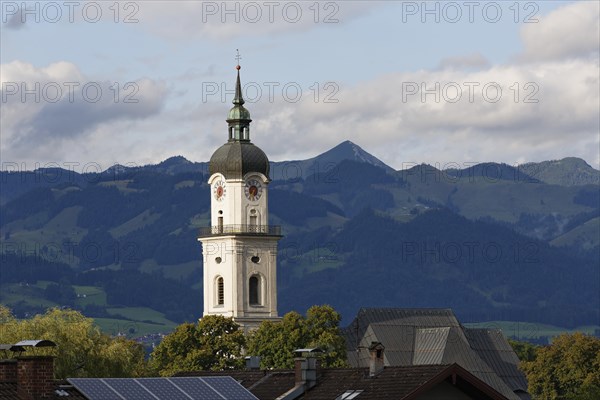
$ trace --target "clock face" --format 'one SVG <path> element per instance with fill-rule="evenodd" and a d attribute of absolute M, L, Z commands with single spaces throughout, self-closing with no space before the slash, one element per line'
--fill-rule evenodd
<path fill-rule="evenodd" d="M 226 190 L 225 183 L 221 180 L 219 180 L 213 184 L 213 192 L 214 198 L 218 201 L 222 201 L 226 194 Z"/>
<path fill-rule="evenodd" d="M 258 201 L 262 194 L 263 189 L 262 185 L 260 181 L 256 179 L 249 179 L 245 185 L 245 194 L 247 199 L 251 201 Z"/>

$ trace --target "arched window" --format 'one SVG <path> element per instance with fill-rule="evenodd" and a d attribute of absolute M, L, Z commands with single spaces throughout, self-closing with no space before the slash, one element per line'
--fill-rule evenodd
<path fill-rule="evenodd" d="M 224 282 L 223 277 L 218 277 L 216 281 L 216 306 L 220 306 L 224 305 Z"/>
<path fill-rule="evenodd" d="M 260 276 L 254 275 L 249 278 L 249 305 L 261 305 L 261 280 Z"/>

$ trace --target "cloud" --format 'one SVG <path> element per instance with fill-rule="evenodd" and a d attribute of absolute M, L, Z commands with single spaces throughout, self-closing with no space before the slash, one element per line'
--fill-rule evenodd
<path fill-rule="evenodd" d="M 166 84 L 143 78 L 129 82 L 112 82 L 85 76 L 74 64 L 66 62 L 57 62 L 42 68 L 37 68 L 30 64 L 19 61 L 2 65 L 1 86 L 0 94 L 2 98 L 3 115 L 1 140 L 4 158 L 30 160 L 32 154 L 47 152 L 51 148 L 55 148 L 57 154 L 65 149 L 66 143 L 82 144 L 103 127 L 118 121 L 130 121 L 142 120 L 159 114 L 165 101 L 167 92 Z M 126 132 L 114 132 L 107 140 L 126 135 Z"/>
<path fill-rule="evenodd" d="M 339 82 L 339 91 L 331 97 L 338 103 L 325 103 L 323 86 L 319 101 L 315 103 L 312 88 L 302 87 L 303 94 L 300 101 L 293 103 L 283 98 L 281 89 L 284 82 L 277 88 L 273 102 L 269 101 L 266 90 L 258 101 L 245 103 L 252 115 L 251 139 L 274 160 L 302 159 L 314 156 L 347 139 L 355 142 L 388 164 L 399 169 L 422 161 L 440 167 L 467 165 L 472 162 L 497 161 L 511 164 L 576 156 L 581 157 L 597 168 L 600 163 L 597 150 L 600 145 L 598 119 L 599 100 L 598 59 L 570 59 L 563 61 L 496 66 L 474 71 L 447 69 L 440 71 L 397 71 L 350 87 Z M 78 103 L 78 108 L 71 108 L 65 103 L 44 110 L 13 100 L 3 109 L 2 136 L 3 160 L 26 160 L 29 166 L 35 160 L 95 161 L 105 169 L 115 163 L 135 165 L 158 162 L 178 153 L 194 161 L 207 161 L 214 150 L 226 141 L 227 131 L 225 119 L 230 106 L 231 94 L 223 103 L 218 95 L 208 102 L 200 102 L 200 96 L 195 96 L 195 105 L 186 101 L 161 109 L 167 91 L 160 83 L 138 79 L 139 93 L 147 94 L 139 109 L 128 108 L 125 104 L 105 103 L 96 104 Z M 65 63 L 37 69 L 28 64 L 11 65 L 3 70 L 3 75 L 14 77 L 17 71 L 32 80 L 36 77 L 67 77 L 80 74 L 83 82 L 88 80 L 73 64 Z M 501 87 L 502 95 L 494 103 L 496 82 Z M 453 103 L 457 86 L 461 91 L 461 99 Z M 473 101 L 469 99 L 469 84 L 473 89 Z M 487 84 L 489 90 L 485 96 L 482 90 Z"/>
<path fill-rule="evenodd" d="M 18 6 L 16 2 L 7 3 L 2 6 L 3 22 L 3 27 L 12 30 L 17 30 L 21 29 L 25 26 L 25 22 L 23 20 L 23 16 L 22 9 Z"/>
<path fill-rule="evenodd" d="M 599 63 L 596 59 L 516 65 L 497 66 L 474 72 L 456 70 L 401 72 L 390 74 L 356 86 L 340 88 L 338 104 L 316 104 L 310 96 L 295 105 L 281 101 L 277 104 L 260 103 L 249 107 L 255 118 L 253 138 L 274 159 L 283 160 L 314 155 L 347 139 L 354 141 L 397 169 L 407 162 L 421 162 L 443 164 L 451 162 L 499 161 L 510 163 L 579 156 L 598 166 L 599 127 L 598 114 L 600 107 L 598 71 Z M 460 100 L 456 101 L 457 89 L 461 92 Z M 469 86 L 474 96 L 471 102 Z"/>
<path fill-rule="evenodd" d="M 188 81 L 192 81 L 201 78 L 211 77 L 215 76 L 215 64 L 211 64 L 207 66 L 209 67 L 203 69 L 198 67 L 193 67 L 188 69 L 183 73 L 173 78 L 177 80 Z"/>
<path fill-rule="evenodd" d="M 183 2 L 141 2 L 139 16 L 141 28 L 163 37 L 178 40 L 202 37 L 211 39 L 226 40 L 238 37 L 254 37 L 279 34 L 286 32 L 296 32 L 325 27 L 333 27 L 365 15 L 370 10 L 387 2 L 254 2 L 234 1 L 230 2 L 212 1 L 185 1 Z"/>
<path fill-rule="evenodd" d="M 438 69 L 481 69 L 490 67 L 490 63 L 484 56 L 477 52 L 468 55 L 462 56 L 446 57 L 441 60 L 438 65 Z"/>
<path fill-rule="evenodd" d="M 539 18 L 539 23 L 524 24 L 521 33 L 524 50 L 519 59 L 527 61 L 534 61 L 557 60 L 567 58 L 597 56 L 600 49 L 600 3 L 596 1 L 580 1 L 560 7 L 547 15 Z"/>
<path fill-rule="evenodd" d="M 314 102 L 312 83 L 302 87 L 303 98 L 295 104 L 282 98 L 283 81 L 275 91 L 275 102 L 268 101 L 264 83 L 263 98 L 246 104 L 253 117 L 251 137 L 274 160 L 302 159 L 314 156 L 345 140 L 352 140 L 395 168 L 414 162 L 444 165 L 450 162 L 500 161 L 511 163 L 580 156 L 596 167 L 600 166 L 598 112 L 600 108 L 597 45 L 598 20 L 589 17 L 590 3 L 575 3 L 556 10 L 522 29 L 524 52 L 513 63 L 492 66 L 479 52 L 442 59 L 437 70 L 397 71 L 349 86 L 338 81 L 339 92 L 334 93 L 320 85 L 320 101 Z M 160 81 L 136 79 L 138 103 L 113 102 L 112 83 L 85 74 L 72 63 L 58 62 L 39 68 L 27 63 L 16 61 L 2 65 L 0 80 L 3 84 L 2 137 L 2 158 L 22 161 L 94 160 L 106 168 L 116 162 L 133 164 L 156 163 L 177 153 L 195 161 L 207 161 L 215 149 L 226 140 L 226 117 L 231 96 L 222 104 L 218 95 L 210 102 L 203 102 L 197 78 L 214 75 L 213 65 L 203 63 L 174 77 L 179 94 Z M 286 22 L 266 23 L 221 23 L 219 19 L 202 23 L 201 5 L 195 2 L 142 2 L 138 16 L 141 25 L 169 38 L 206 38 L 223 40 L 244 35 L 273 35 L 325 26 L 308 20 L 294 25 Z M 8 95 L 5 82 L 24 82 L 28 85 L 70 82 L 98 82 L 104 95 L 99 102 L 84 101 L 79 87 L 77 101 L 70 103 L 66 92 L 56 103 L 23 101 L 20 94 Z M 355 18 L 369 10 L 369 2 L 339 2 L 340 14 Z M 119 99 L 130 93 L 120 81 Z M 329 93 L 339 102 L 325 103 L 325 95 Z M 500 99 L 495 101 L 496 82 L 502 90 Z M 236 77 L 232 75 L 226 85 L 230 90 Z M 462 97 L 455 102 L 457 88 Z M 469 99 L 470 86 L 473 90 L 473 101 Z M 151 64 L 159 59 L 146 59 Z"/>

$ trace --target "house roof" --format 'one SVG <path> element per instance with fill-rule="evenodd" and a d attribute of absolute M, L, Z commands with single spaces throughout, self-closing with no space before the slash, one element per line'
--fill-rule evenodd
<path fill-rule="evenodd" d="M 456 364 L 450 365 L 428 365 L 393 367 L 386 367 L 374 377 L 369 377 L 369 368 L 354 368 L 322 369 L 318 371 L 316 385 L 300 396 L 299 399 L 314 400 L 330 400 L 339 398 L 346 393 L 352 392 L 357 393 L 356 400 L 380 399 L 410 400 L 439 384 L 446 382 L 480 400 L 492 399 L 497 400 L 506 400 L 506 397 L 465 369 Z M 187 376 L 199 376 L 228 375 L 237 380 L 257 397 L 262 400 L 275 399 L 295 387 L 295 376 L 293 371 L 203 371 L 186 373 Z"/>
<path fill-rule="evenodd" d="M 507 341 L 499 330 L 465 328 L 458 321 L 450 309 L 368 309 L 362 308 L 351 324 L 343 331 L 346 338 L 349 364 L 358 367 L 367 367 L 369 360 L 368 345 L 373 342 L 380 342 L 385 346 L 384 359 L 385 366 L 404 366 L 434 364 L 448 364 L 457 363 L 503 394 L 508 398 L 516 400 L 521 398 L 514 392 L 527 392 L 527 382 L 524 375 L 518 368 L 518 358 Z"/>
<path fill-rule="evenodd" d="M 360 392 L 356 397 L 357 400 L 379 399 L 377 400 L 396 399 L 412 400 L 439 384 L 447 383 L 479 400 L 496 399 L 507 399 L 503 395 L 477 378 L 465 369 L 456 364 L 451 365 L 433 365 L 394 367 L 387 367 L 375 377 L 370 377 L 368 369 L 364 368 L 322 370 L 316 386 L 305 393 L 299 399 L 314 400 L 326 400 L 342 398 L 345 393 Z"/>
<path fill-rule="evenodd" d="M 56 381 L 53 391 L 53 395 L 46 399 L 54 399 L 87 400 L 85 392 L 90 385 L 79 386 L 80 381 L 86 381 L 96 387 L 100 386 L 104 388 L 107 383 L 114 387 L 115 382 L 120 383 L 121 389 L 112 394 L 108 398 L 98 392 L 89 392 L 90 398 L 115 399 L 121 398 L 116 392 L 128 398 L 147 398 L 148 388 L 144 389 L 140 382 L 145 386 L 145 381 L 174 381 L 181 387 L 190 388 L 189 383 L 183 386 L 177 379 L 186 379 L 184 378 L 137 378 L 91 378 L 79 379 L 75 378 L 68 381 Z M 229 376 L 241 383 L 235 376 L 244 376 L 251 379 L 245 379 L 246 384 L 250 386 L 266 374 L 262 372 L 250 373 L 246 371 L 233 371 L 229 372 L 207 373 L 204 376 L 214 376 L 217 380 L 216 376 Z M 217 390 L 220 398 L 240 398 L 235 391 L 237 385 L 232 380 L 233 387 L 229 384 L 225 385 L 221 382 L 216 382 L 208 381 L 213 391 Z M 17 381 L 10 382 L 0 382 L 0 400 L 23 400 L 18 396 Z M 289 379 L 282 383 L 280 379 L 273 379 L 270 385 L 266 385 L 254 395 L 260 399 L 274 399 L 278 396 L 270 397 L 260 397 L 267 390 L 271 390 L 275 393 L 271 386 L 281 384 L 283 388 L 279 393 L 284 393 L 286 387 L 294 385 L 294 379 L 293 372 L 291 372 L 291 384 Z M 162 398 L 175 398 L 172 393 L 158 390 L 154 393 Z M 134 381 L 138 382 L 133 391 L 127 389 L 123 384 Z M 166 390 L 173 390 L 183 398 L 190 398 L 180 394 L 181 389 L 167 387 Z M 196 393 L 193 398 L 198 398 Z"/>
<path fill-rule="evenodd" d="M 83 400 L 87 399 L 76 389 L 72 386 L 61 381 L 56 383 L 54 392 L 54 396 L 48 399 L 58 399 Z M 0 399 L 5 400 L 20 400 L 17 394 L 17 382 L 0 382 Z M 66 392 L 68 396 L 64 396 Z"/>
<path fill-rule="evenodd" d="M 225 375 L 230 376 L 236 380 L 258 398 L 262 400 L 274 400 L 296 385 L 295 384 L 295 373 L 291 370 L 278 370 L 274 371 L 264 370 L 255 370 L 233 371 L 196 371 L 176 374 L 176 376 L 221 376 Z"/>
<path fill-rule="evenodd" d="M 503 335 L 500 329 L 478 329 L 468 328 L 465 332 L 472 349 L 478 354 L 483 361 L 490 366 L 503 381 L 514 391 L 521 390 L 527 392 L 527 381 L 523 373 L 519 370 L 518 366 L 520 361 L 513 349 Z"/>
<path fill-rule="evenodd" d="M 451 309 L 415 309 L 393 308 L 361 308 L 352 323 L 344 329 L 348 350 L 354 350 L 358 342 L 364 335 L 369 326 L 375 322 L 384 325 L 403 326 L 439 327 L 452 326 L 461 326 Z"/>
<path fill-rule="evenodd" d="M 374 378 L 370 378 L 368 369 L 362 368 L 323 370 L 320 378 L 314 388 L 301 397 L 308 400 L 327 399 L 336 399 L 349 390 L 363 391 L 356 397 L 361 400 L 370 398 L 383 399 L 402 399 L 411 392 L 425 384 L 449 366 L 434 365 L 436 366 L 387 367 Z"/>

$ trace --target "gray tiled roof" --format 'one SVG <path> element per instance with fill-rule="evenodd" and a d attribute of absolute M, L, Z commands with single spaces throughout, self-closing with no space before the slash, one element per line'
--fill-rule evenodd
<path fill-rule="evenodd" d="M 500 331 L 480 329 L 475 330 L 462 327 L 450 309 L 361 309 L 355 319 L 344 331 L 347 340 L 348 360 L 353 367 L 367 367 L 369 362 L 368 345 L 372 342 L 380 342 L 385 346 L 384 359 L 386 366 L 434 365 L 457 363 L 475 375 L 510 399 L 520 399 L 514 392 L 527 390 L 527 383 L 523 373 L 518 370 L 518 358 Z"/>
<path fill-rule="evenodd" d="M 503 379 L 511 389 L 527 391 L 527 382 L 522 372 L 518 369 L 519 359 L 499 329 L 474 329 L 470 328 L 465 330 L 467 336 L 472 349 L 478 354 L 480 358 L 484 361 L 495 371 L 497 375 Z"/>
<path fill-rule="evenodd" d="M 359 339 L 363 337 L 369 325 L 376 323 L 379 325 L 400 326 L 435 327 L 454 326 L 461 326 L 451 309 L 414 309 L 392 308 L 361 308 L 354 320 L 348 327 L 344 329 L 348 350 L 354 350 Z"/>
<path fill-rule="evenodd" d="M 428 328 L 416 329 L 416 333 L 414 349 L 414 354 L 412 362 L 413 365 L 422 365 L 441 364 L 443 360 L 448 338 L 450 327 L 443 327 L 441 328 Z"/>

